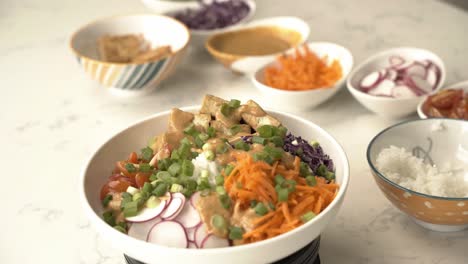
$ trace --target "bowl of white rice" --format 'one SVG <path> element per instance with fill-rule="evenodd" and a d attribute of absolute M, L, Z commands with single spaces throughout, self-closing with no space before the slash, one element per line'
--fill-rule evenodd
<path fill-rule="evenodd" d="M 431 230 L 444 232 L 459 231 L 468 228 L 468 121 L 451 119 L 437 118 L 402 122 L 385 129 L 374 137 L 367 148 L 367 159 L 376 183 L 390 202 L 420 225 Z"/>

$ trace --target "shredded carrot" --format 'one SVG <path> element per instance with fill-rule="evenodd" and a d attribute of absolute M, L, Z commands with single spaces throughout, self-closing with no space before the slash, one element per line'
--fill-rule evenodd
<path fill-rule="evenodd" d="M 289 90 L 307 90 L 332 87 L 342 76 L 342 68 L 338 60 L 334 60 L 328 65 L 327 60 L 328 60 L 327 56 L 321 58 L 316 54 L 309 50 L 308 46 L 304 44 L 302 54 L 298 47 L 295 51 L 295 54 L 290 56 L 282 55 L 277 58 L 278 65 L 273 65 L 266 68 L 264 78 L 266 84 L 278 89 Z"/>
<path fill-rule="evenodd" d="M 235 166 L 229 175 L 225 175 L 224 187 L 234 203 L 238 204 L 243 208 L 248 208 L 252 200 L 274 205 L 266 215 L 256 218 L 253 222 L 254 228 L 243 235 L 242 243 L 249 243 L 266 239 L 282 234 L 302 225 L 301 216 L 310 211 L 318 214 L 329 205 L 334 198 L 339 188 L 337 184 L 333 182 L 328 182 L 321 177 L 316 177 L 316 186 L 309 186 L 303 177 L 300 176 L 300 158 L 296 157 L 292 168 L 288 168 L 280 162 L 276 162 L 272 165 L 262 161 L 253 161 L 252 157 L 246 153 L 238 153 L 235 157 L 236 159 Z M 287 201 L 279 202 L 275 187 L 275 182 L 274 177 L 278 172 L 286 179 L 296 181 L 296 185 L 295 190 L 290 193 Z"/>

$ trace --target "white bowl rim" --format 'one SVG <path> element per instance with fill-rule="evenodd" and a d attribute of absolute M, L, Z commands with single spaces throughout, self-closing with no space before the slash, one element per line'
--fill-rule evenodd
<path fill-rule="evenodd" d="M 400 122 L 386 128 L 381 131 L 375 136 L 373 138 L 370 142 L 367 148 L 366 155 L 367 161 L 372 171 L 374 171 L 381 179 L 395 187 L 403 191 L 428 198 L 441 200 L 458 201 L 468 201 L 468 197 L 445 197 L 432 195 L 419 192 L 409 189 L 398 184 L 390 180 L 379 171 L 374 165 L 371 160 L 370 151 L 375 141 L 386 132 L 391 130 L 396 127 L 405 125 L 410 123 L 419 122 L 432 122 L 438 120 L 446 121 L 451 122 L 468 122 L 468 121 L 459 119 L 443 118 L 432 118 L 428 119 L 413 119 Z"/>
<path fill-rule="evenodd" d="M 341 85 L 336 85 L 341 82 L 346 80 L 353 68 L 354 60 L 351 52 L 347 48 L 336 43 L 323 41 L 310 41 L 312 42 L 307 42 L 300 45 L 298 47 L 302 45 L 306 45 L 309 47 L 312 45 L 325 45 L 334 46 L 345 51 L 350 58 L 350 62 L 351 66 L 349 71 L 344 74 L 333 86 L 299 91 L 295 90 L 285 90 L 279 89 L 269 86 L 257 79 L 256 75 L 267 67 L 276 63 L 276 57 L 274 58 L 268 63 L 258 69 L 253 73 L 252 73 L 250 77 L 252 81 L 255 84 L 261 85 L 264 89 L 279 94 L 306 94 L 315 92 L 320 91 L 328 91 L 336 89 L 341 89 Z M 288 54 L 290 52 L 294 51 L 295 47 L 285 50 L 284 54 Z"/>
<path fill-rule="evenodd" d="M 96 23 L 102 22 L 111 19 L 119 18 L 124 17 L 132 17 L 149 16 L 165 18 L 173 21 L 182 26 L 187 34 L 187 39 L 183 46 L 177 50 L 172 52 L 172 54 L 168 57 L 171 57 L 185 49 L 188 45 L 191 39 L 191 35 L 189 29 L 181 22 L 176 19 L 166 15 L 162 15 L 150 13 L 136 13 L 132 14 L 123 14 L 119 15 L 119 14 L 95 19 L 81 26 L 70 35 L 68 44 L 71 51 L 77 56 L 85 58 L 88 60 L 96 62 L 102 64 L 119 66 L 126 65 L 143 65 L 149 63 L 155 62 L 161 60 L 159 59 L 154 61 L 150 61 L 138 63 L 109 62 L 98 59 L 88 57 L 84 55 L 74 47 L 74 43 L 77 36 L 80 32 L 88 28 L 94 27 Z"/>
<path fill-rule="evenodd" d="M 241 0 L 244 1 L 249 7 L 249 11 L 247 15 L 245 17 L 233 24 L 222 28 L 208 29 L 200 30 L 202 29 L 192 29 L 188 27 L 187 27 L 190 32 L 194 35 L 198 35 L 202 36 L 205 35 L 207 36 L 213 34 L 220 33 L 231 30 L 241 28 L 247 22 L 252 19 L 252 18 L 256 12 L 256 2 L 252 0 Z M 200 9 L 201 7 L 200 6 L 193 8 L 189 8 L 180 6 L 177 10 L 173 10 L 168 12 L 164 12 L 163 15 L 172 17 L 175 19 L 173 16 L 175 13 L 180 12 L 187 9 Z M 198 1 L 193 1 L 196 2 Z"/>
<path fill-rule="evenodd" d="M 445 63 L 438 55 L 428 49 L 413 47 L 405 46 L 383 50 L 372 55 L 365 60 L 361 63 L 355 68 L 351 71 L 346 82 L 346 86 L 351 93 L 356 93 L 364 97 L 382 101 L 411 101 L 417 98 L 421 98 L 426 95 L 409 98 L 398 98 L 379 96 L 371 95 L 366 93 L 355 87 L 351 84 L 351 80 L 357 72 L 363 69 L 362 68 L 378 58 L 385 54 L 394 52 L 395 53 L 405 50 L 422 51 L 426 53 L 430 54 L 435 57 L 440 61 L 440 65 L 441 75 L 439 83 L 435 89 L 430 93 L 440 90 L 442 86 L 445 81 L 446 75 Z"/>
<path fill-rule="evenodd" d="M 155 118 L 170 114 L 170 110 L 162 111 L 139 120 L 129 125 L 110 136 L 91 153 L 93 153 L 83 166 L 80 172 L 78 187 L 79 189 L 80 203 L 88 218 L 97 229 L 96 221 L 107 227 L 109 232 L 118 232 L 120 237 L 128 242 L 140 247 L 153 247 L 170 251 L 173 253 L 192 252 L 194 255 L 232 253 L 243 250 L 247 248 L 254 248 L 260 245 L 264 245 L 274 242 L 292 234 L 300 232 L 305 228 L 322 218 L 336 206 L 343 199 L 349 184 L 350 172 L 349 161 L 344 149 L 332 135 L 316 124 L 302 117 L 285 112 L 273 110 L 265 108 L 266 111 L 273 114 L 278 113 L 296 121 L 300 121 L 315 128 L 332 142 L 336 147 L 339 155 L 344 162 L 343 167 L 343 179 L 338 192 L 332 202 L 326 208 L 310 221 L 296 228 L 278 236 L 258 242 L 232 247 L 215 248 L 199 250 L 191 250 L 184 248 L 173 248 L 155 244 L 148 243 L 129 236 L 118 231 L 104 222 L 93 210 L 86 197 L 85 186 L 84 186 L 87 170 L 92 161 L 101 148 L 116 137 L 130 128 Z M 181 110 L 188 111 L 194 111 L 200 109 L 201 105 L 194 105 L 196 106 L 180 107 Z"/>
<path fill-rule="evenodd" d="M 417 111 L 418 115 L 421 119 L 425 119 L 429 118 L 424 112 L 422 109 L 423 104 L 425 103 L 429 96 L 430 96 L 439 92 L 443 90 L 450 89 L 461 89 L 465 90 L 465 93 L 468 93 L 468 80 L 463 81 L 459 82 L 453 84 L 442 87 L 439 91 L 434 91 L 429 94 L 425 96 L 424 100 L 423 100 L 418 104 Z"/>

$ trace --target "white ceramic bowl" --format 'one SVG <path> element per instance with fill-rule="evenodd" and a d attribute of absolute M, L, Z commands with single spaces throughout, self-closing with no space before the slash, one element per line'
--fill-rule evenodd
<path fill-rule="evenodd" d="M 264 81 L 264 72 L 266 67 L 277 64 L 276 59 L 258 70 L 251 77 L 252 81 L 262 94 L 260 101 L 263 105 L 267 106 L 273 109 L 288 111 L 298 111 L 312 108 L 322 103 L 334 95 L 342 88 L 347 77 L 353 66 L 353 57 L 349 50 L 337 44 L 325 42 L 312 42 L 307 44 L 310 50 L 314 52 L 320 57 L 328 56 L 329 62 L 336 59 L 340 62 L 342 69 L 342 77 L 332 87 L 303 91 L 288 91 L 274 88 L 265 84 Z M 295 52 L 295 49 L 291 49 L 286 54 L 291 54 Z"/>
<path fill-rule="evenodd" d="M 190 39 L 190 34 L 187 28 L 180 22 L 170 17 L 151 14 L 139 14 L 137 15 L 128 15 L 116 16 L 100 19 L 84 26 L 75 32 L 70 39 L 70 48 L 75 55 L 79 64 L 90 77 L 117 94 L 132 95 L 141 95 L 154 91 L 158 85 L 172 74 L 185 53 L 185 51 Z M 150 42 L 152 47 L 167 45 L 171 46 L 172 54 L 168 57 L 152 61 L 141 63 L 120 63 L 108 62 L 100 60 L 98 52 L 97 43 L 98 38 L 105 35 L 121 35 L 124 34 L 142 34 L 146 40 Z"/>
<path fill-rule="evenodd" d="M 205 46 L 212 56 L 226 67 L 237 73 L 249 74 L 253 73 L 258 69 L 268 63 L 281 54 L 281 52 L 268 55 L 258 56 L 249 56 L 226 53 L 217 49 L 216 46 L 217 39 L 226 31 L 211 36 L 206 42 Z M 272 26 L 298 32 L 301 35 L 297 45 L 304 43 L 308 38 L 310 31 L 309 25 L 303 20 L 297 17 L 283 16 L 281 17 L 274 17 L 256 20 L 253 21 L 242 27 L 241 29 L 253 28 L 263 26 Z M 235 30 L 241 28 L 231 29 L 230 31 Z"/>
<path fill-rule="evenodd" d="M 237 28 L 242 27 L 242 25 L 251 20 L 255 13 L 256 9 L 256 5 L 255 1 L 251 0 L 243 0 L 249 7 L 249 12 L 246 16 L 236 23 L 232 25 L 223 28 L 208 30 L 198 30 L 189 28 L 191 35 L 191 46 L 198 48 L 203 48 L 206 40 L 210 35 L 227 31 Z M 142 0 L 146 6 L 150 8 L 154 11 L 172 17 L 174 13 L 183 11 L 187 9 L 200 9 L 200 4 L 196 1 L 178 1 L 146 0 Z M 222 1 L 224 0 L 217 0 Z"/>
<path fill-rule="evenodd" d="M 270 263 L 293 253 L 317 238 L 325 227 L 330 224 L 335 217 L 343 201 L 349 180 L 349 165 L 345 152 L 336 140 L 320 127 L 305 119 L 281 112 L 269 111 L 273 115 L 280 119 L 285 126 L 293 133 L 302 137 L 319 141 L 324 150 L 334 161 L 336 169 L 336 181 L 341 187 L 335 198 L 327 208 L 311 221 L 289 232 L 274 238 L 259 242 L 241 246 L 200 250 L 190 249 L 170 248 L 144 242 L 121 233 L 105 223 L 100 217 L 103 211 L 99 196 L 100 188 L 106 181 L 115 161 L 121 159 L 130 152 L 145 146 L 148 139 L 166 130 L 169 111 L 150 116 L 127 127 L 112 137 L 96 150 L 84 168 L 80 177 L 79 191 L 82 205 L 87 216 L 90 221 L 104 239 L 129 256 L 149 264 L 162 263 L 200 263 L 209 264 L 266 263 Z M 197 111 L 200 107 L 183 108 L 188 111 Z"/>
<path fill-rule="evenodd" d="M 445 87 L 440 89 L 440 90 L 447 89 L 452 89 L 450 88 L 457 89 L 463 89 L 465 93 L 468 93 L 468 81 L 464 81 L 451 85 L 449 85 Z M 428 118 L 424 112 L 423 113 L 422 107 L 424 103 L 427 99 L 427 95 L 424 100 L 419 103 L 417 109 L 418 116 L 422 119 L 424 119 Z M 432 94 L 434 94 L 433 92 Z"/>
<path fill-rule="evenodd" d="M 364 106 L 370 110 L 380 115 L 391 118 L 400 118 L 415 112 L 418 104 L 425 98 L 423 96 L 404 99 L 383 97 L 370 95 L 360 90 L 358 85 L 362 78 L 371 72 L 388 66 L 388 58 L 393 55 L 397 55 L 409 60 L 421 60 L 428 59 L 435 63 L 439 67 L 441 72 L 440 80 L 434 91 L 438 90 L 442 87 L 445 80 L 446 71 L 443 61 L 435 54 L 430 51 L 423 49 L 408 47 L 401 47 L 387 50 L 372 56 L 363 62 L 351 72 L 347 81 L 347 88 L 356 99 Z"/>
<path fill-rule="evenodd" d="M 418 224 L 431 230 L 445 232 L 462 230 L 468 228 L 468 197 L 460 198 L 449 198 L 430 195 L 414 191 L 397 184 L 389 179 L 376 168 L 376 159 L 381 150 L 392 145 L 405 148 L 410 152 L 419 149 L 416 153 L 421 153 L 420 158 L 430 158 L 437 167 L 452 163 L 460 174 L 465 176 L 465 184 L 468 185 L 468 121 L 439 118 L 404 121 L 386 129 L 373 138 L 367 149 L 367 159 L 376 183 L 386 197 L 393 205 L 406 214 Z"/>

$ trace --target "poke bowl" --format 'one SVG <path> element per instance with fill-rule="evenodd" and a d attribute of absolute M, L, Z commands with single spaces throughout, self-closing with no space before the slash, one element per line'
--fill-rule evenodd
<path fill-rule="evenodd" d="M 388 200 L 397 208 L 406 214 L 419 225 L 430 230 L 446 232 L 453 231 L 458 231 L 468 228 L 468 140 L 468 122 L 462 120 L 442 118 L 434 118 L 408 121 L 397 124 L 384 130 L 372 139 L 367 150 L 367 159 L 374 178 L 379 188 Z"/>
<path fill-rule="evenodd" d="M 468 120 L 468 81 L 462 82 L 447 86 L 443 88 L 437 92 L 432 94 L 419 104 L 417 110 L 419 117 L 423 119 L 434 117 L 445 117 Z M 434 108 L 434 103 L 440 106 Z M 445 92 L 449 92 L 452 94 L 449 95 Z"/>
<path fill-rule="evenodd" d="M 437 91 L 443 86 L 445 79 L 445 67 L 441 58 L 434 53 L 428 50 L 418 48 L 406 47 L 401 47 L 383 51 L 372 56 L 357 66 L 349 75 L 347 82 L 347 88 L 357 101 L 371 111 L 385 117 L 394 118 L 400 118 L 415 112 L 419 103 L 424 100 L 424 96 L 432 92 Z"/>
<path fill-rule="evenodd" d="M 108 140 L 93 154 L 81 174 L 80 193 L 82 204 L 87 217 L 103 238 L 130 257 L 146 263 L 172 262 L 177 263 L 219 263 L 220 259 L 227 263 L 271 263 L 297 251 L 318 237 L 324 228 L 332 222 L 342 204 L 349 180 L 349 167 L 346 155 L 340 145 L 325 131 L 311 122 L 287 113 L 264 110 L 252 100 L 241 106 L 237 100 L 226 101 L 212 96 L 206 96 L 202 106 L 190 107 L 159 113 L 132 124 Z M 196 155 L 197 150 L 192 146 L 191 151 L 181 152 L 189 141 L 182 139 L 179 148 L 164 147 L 147 157 L 150 145 L 170 146 L 172 132 L 189 119 L 198 124 L 184 127 L 184 135 L 193 135 L 197 138 L 207 139 L 196 131 L 202 123 L 204 112 L 211 113 L 216 108 L 217 118 L 212 123 L 220 121 L 220 113 L 243 111 L 242 115 L 246 122 L 236 134 L 236 142 L 219 140 L 220 127 L 216 126 L 215 132 L 202 147 L 191 172 L 198 185 L 196 191 L 183 183 L 162 187 L 166 178 L 174 180 L 165 170 L 168 160 L 180 158 L 184 155 Z M 125 176 L 119 173 L 141 172 L 150 168 L 142 163 L 129 165 L 131 160 L 155 160 L 158 171 L 154 186 L 147 181 L 134 187 L 127 184 L 125 193 L 111 192 L 112 188 L 119 188 L 112 181 Z M 143 196 L 146 188 L 153 188 L 153 193 L 160 192 L 159 203 L 154 207 L 148 206 L 155 198 L 148 198 L 143 209 L 132 214 L 131 204 Z M 117 199 L 115 195 L 125 197 L 118 201 L 127 225 L 116 224 L 118 216 L 110 224 L 108 211 Z M 262 195 L 262 187 L 246 180 L 244 168 L 264 181 L 260 186 L 275 185 L 267 197 Z M 169 200 L 169 205 L 163 208 L 161 213 L 149 221 L 143 219 Z M 254 200 L 244 199 L 241 190 L 251 191 L 257 187 Z M 242 134 L 248 123 L 259 130 L 251 135 Z M 323 158 L 317 160 L 300 161 L 312 153 Z M 178 175 L 190 167 L 182 161 Z M 224 155 L 228 155 L 227 164 L 220 168 Z M 131 152 L 142 147 L 141 156 Z M 308 142 L 293 135 L 300 135 L 314 142 Z M 203 206 L 214 195 L 219 198 Z M 132 180 L 125 179 L 116 184 L 124 184 Z M 120 162 L 131 153 L 124 165 Z M 284 141 L 278 140 L 279 134 L 284 135 Z M 141 177 L 135 175 L 135 182 L 141 181 Z M 263 221 L 268 221 L 269 229 L 265 228 Z M 235 217 L 238 212 L 244 212 L 240 218 Z M 170 155 L 170 159 L 166 158 L 159 159 L 163 155 Z M 224 215 L 223 210 L 228 210 L 229 217 Z M 213 142 L 224 142 L 220 147 Z M 213 134 L 212 130 L 208 128 L 208 135 Z M 234 164 L 228 173 L 229 164 Z M 161 142 L 168 139 L 168 145 Z M 275 156 L 279 150 L 282 156 Z M 198 222 L 191 221 L 198 216 Z M 208 114 L 208 123 L 212 117 Z M 131 197 L 127 202 L 125 196 Z"/>

